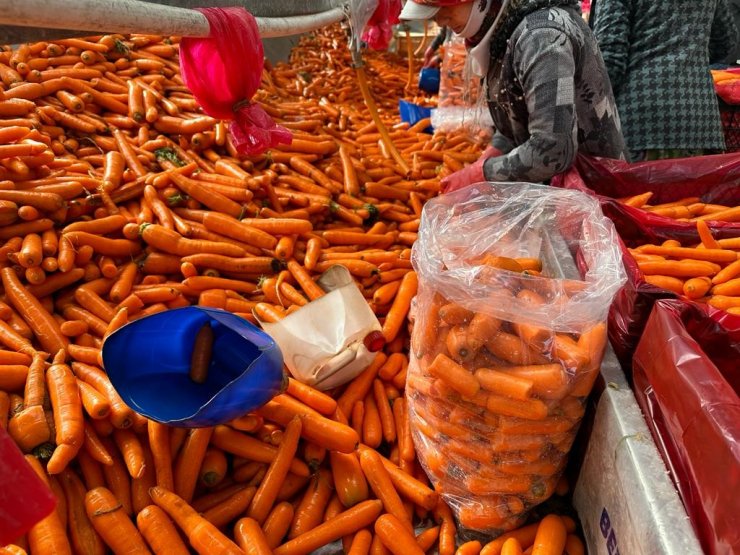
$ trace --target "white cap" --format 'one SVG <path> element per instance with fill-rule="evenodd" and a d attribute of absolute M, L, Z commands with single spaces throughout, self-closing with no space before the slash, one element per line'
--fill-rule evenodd
<path fill-rule="evenodd" d="M 407 0 L 399 16 L 399 20 L 428 20 L 433 18 L 441 7 L 417 3 L 413 0 Z"/>

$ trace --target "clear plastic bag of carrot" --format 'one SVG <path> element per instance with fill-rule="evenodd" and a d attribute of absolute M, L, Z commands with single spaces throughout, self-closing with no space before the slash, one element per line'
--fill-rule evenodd
<path fill-rule="evenodd" d="M 597 201 L 584 194 L 529 184 L 476 184 L 462 191 L 434 199 L 426 205 L 412 259 L 420 281 L 415 304 L 407 393 L 414 440 L 421 462 L 441 496 L 453 508 L 462 527 L 494 534 L 520 526 L 530 509 L 548 498 L 554 491 L 584 412 L 584 404 L 599 370 L 606 343 L 606 315 L 611 300 L 626 279 L 612 223 L 601 214 Z"/>

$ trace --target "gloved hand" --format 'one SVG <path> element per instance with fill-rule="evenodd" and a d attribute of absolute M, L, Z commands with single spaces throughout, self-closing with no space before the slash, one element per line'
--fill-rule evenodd
<path fill-rule="evenodd" d="M 493 157 L 499 156 L 504 153 L 490 145 L 481 155 L 477 161 L 472 164 L 442 179 L 441 183 L 442 193 L 450 193 L 472 184 L 485 181 L 483 167 L 486 160 Z"/>

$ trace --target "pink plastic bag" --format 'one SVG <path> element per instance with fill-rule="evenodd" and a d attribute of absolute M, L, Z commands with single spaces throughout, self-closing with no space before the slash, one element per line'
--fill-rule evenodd
<path fill-rule="evenodd" d="M 200 8 L 210 24 L 210 38 L 183 38 L 180 47 L 180 63 L 183 80 L 207 114 L 217 119 L 232 120 L 229 129 L 232 141 L 238 152 L 247 155 L 257 155 L 278 144 L 291 144 L 292 136 L 288 130 L 276 124 L 260 105 L 251 102 L 251 98 L 260 86 L 264 56 L 261 39 L 254 17 L 243 8 L 234 7 L 230 8 Z"/>
<path fill-rule="evenodd" d="M 369 21 L 362 36 L 362 40 L 366 42 L 371 49 L 378 50 L 383 50 L 387 49 L 392 37 L 392 26 L 399 23 L 399 16 L 401 9 L 401 0 L 379 0 L 378 6 Z"/>
<path fill-rule="evenodd" d="M 656 302 L 633 360 L 635 393 L 655 440 L 679 492 L 688 514 L 706 553 L 712 555 L 730 555 L 740 551 L 740 529 L 737 525 L 740 502 L 737 493 L 740 483 L 740 400 L 737 393 L 740 383 L 737 361 L 740 354 L 740 317 L 726 314 L 698 304 L 675 300 Z"/>

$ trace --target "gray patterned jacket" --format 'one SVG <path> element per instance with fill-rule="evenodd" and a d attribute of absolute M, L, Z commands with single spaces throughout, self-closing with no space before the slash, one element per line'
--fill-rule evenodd
<path fill-rule="evenodd" d="M 491 62 L 486 79 L 490 109 L 496 130 L 493 145 L 506 154 L 488 160 L 484 166 L 484 174 L 487 180 L 541 182 L 567 170 L 579 153 L 624 160 L 626 153 L 615 102 L 604 64 L 591 31 L 582 19 L 577 0 L 510 0 L 505 2 L 495 23 L 494 38 L 491 43 Z"/>
<path fill-rule="evenodd" d="M 736 39 L 736 32 L 725 0 L 597 0 L 593 26 L 615 91 L 626 142 L 630 150 L 663 149 L 724 149 L 725 145 L 717 101 L 708 67 L 710 63 L 721 61 L 729 52 Z"/>

